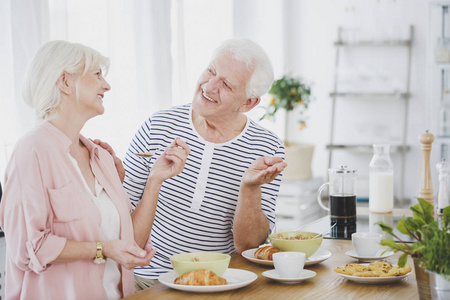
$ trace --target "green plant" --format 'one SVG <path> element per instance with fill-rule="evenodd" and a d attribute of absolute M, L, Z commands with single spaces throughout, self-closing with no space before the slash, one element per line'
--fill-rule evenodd
<path fill-rule="evenodd" d="M 435 222 L 425 225 L 422 231 L 422 237 L 423 241 L 419 244 L 423 245 L 422 252 L 422 257 L 419 264 L 420 266 L 438 274 L 443 275 L 445 279 L 450 281 L 450 230 L 449 226 L 450 218 L 450 206 L 444 209 L 444 213 L 441 225 L 439 222 Z"/>
<path fill-rule="evenodd" d="M 300 129 L 303 129 L 306 125 L 304 114 L 308 107 L 310 102 L 311 88 L 299 78 L 290 77 L 285 75 L 280 79 L 274 81 L 269 92 L 271 99 L 269 104 L 265 108 L 265 113 L 260 120 L 267 118 L 272 119 L 280 108 L 290 111 L 296 107 L 300 107 L 299 114 L 300 114 L 299 119 Z"/>
<path fill-rule="evenodd" d="M 450 218 L 450 206 L 446 207 L 443 212 L 443 216 L 441 220 L 435 220 L 432 214 L 434 207 L 423 199 L 418 197 L 418 203 L 410 208 L 413 213 L 413 218 L 405 218 L 405 216 L 398 222 L 397 227 L 398 231 L 413 238 L 417 242 L 411 243 L 406 243 L 394 233 L 392 227 L 382 222 L 376 222 L 375 224 L 380 226 L 382 230 L 395 237 L 400 242 L 395 242 L 391 239 L 383 239 L 380 244 L 386 246 L 395 252 L 400 251 L 404 253 L 399 257 L 398 265 L 402 267 L 406 264 L 408 254 L 419 261 L 419 266 L 442 275 L 448 280 L 450 280 L 450 255 L 448 254 L 450 249 L 450 230 L 449 226 Z"/>

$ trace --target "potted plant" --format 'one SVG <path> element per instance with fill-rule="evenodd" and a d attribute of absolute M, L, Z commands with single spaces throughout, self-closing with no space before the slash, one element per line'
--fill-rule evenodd
<path fill-rule="evenodd" d="M 420 251 L 422 255 L 419 261 L 419 266 L 427 270 L 429 274 L 429 281 L 432 299 L 450 299 L 450 225 L 450 205 L 444 209 L 442 219 L 423 226 L 422 232 L 422 241 L 418 243 L 421 247 Z"/>
<path fill-rule="evenodd" d="M 274 81 L 268 93 L 272 96 L 267 107 L 265 107 L 265 112 L 260 120 L 268 118 L 269 119 L 274 118 L 279 109 L 283 109 L 287 112 L 292 111 L 296 107 L 299 111 L 299 116 L 298 121 L 300 130 L 307 126 L 306 125 L 304 114 L 309 107 L 311 91 L 310 86 L 303 82 L 301 78 L 290 77 L 286 75 L 279 79 Z M 287 140 L 288 118 L 285 118 L 285 135 Z"/>
<path fill-rule="evenodd" d="M 408 255 L 413 258 L 421 298 L 429 298 L 430 293 L 437 293 L 436 283 L 441 284 L 450 283 L 450 229 L 449 225 L 450 221 L 450 206 L 446 207 L 440 220 L 435 220 L 432 214 L 434 207 L 422 198 L 418 198 L 418 203 L 410 208 L 413 213 L 413 217 L 405 219 L 404 215 L 398 223 L 396 228 L 403 234 L 408 235 L 414 239 L 415 243 L 406 243 L 394 233 L 392 227 L 382 222 L 375 222 L 384 231 L 395 237 L 400 242 L 395 242 L 391 239 L 385 239 L 381 241 L 381 245 L 387 246 L 395 252 L 403 252 L 398 261 L 398 265 L 402 267 L 406 264 Z M 429 282 L 429 276 L 422 270 L 427 270 L 432 276 L 431 282 Z M 450 293 L 448 289 L 446 293 Z"/>
<path fill-rule="evenodd" d="M 285 111 L 284 129 L 285 157 L 288 165 L 283 174 L 284 180 L 309 180 L 312 176 L 311 167 L 311 163 L 314 146 L 310 144 L 300 144 L 290 143 L 287 141 L 289 125 L 289 115 L 294 109 L 298 111 L 298 122 L 300 131 L 306 127 L 306 119 L 305 114 L 311 101 L 311 87 L 302 79 L 297 77 L 285 76 L 275 81 L 268 92 L 271 96 L 269 104 L 264 108 L 265 112 L 261 119 L 274 119 L 278 112 Z"/>

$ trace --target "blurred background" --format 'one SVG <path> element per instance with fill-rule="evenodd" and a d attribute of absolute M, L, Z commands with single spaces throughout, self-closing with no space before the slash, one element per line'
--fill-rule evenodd
<path fill-rule="evenodd" d="M 260 106 L 249 113 L 249 117 L 275 132 L 283 139 L 293 144 L 309 145 L 313 150 L 310 163 L 306 163 L 311 173 L 304 178 L 284 178 L 294 188 L 306 185 L 312 192 L 327 179 L 327 169 L 345 165 L 358 171 L 358 199 L 367 200 L 369 164 L 373 154 L 371 144 L 389 142 L 394 169 L 396 206 L 407 206 L 419 194 L 422 166 L 422 155 L 418 136 L 428 130 L 436 136 L 431 157 L 431 170 L 433 177 L 437 176 L 435 165 L 446 153 L 445 139 L 439 139 L 439 120 L 444 80 L 435 80 L 440 73 L 434 55 L 440 33 L 448 25 L 442 8 L 444 1 L 405 0 L 134 0 L 0 0 L 0 176 L 2 180 L 8 158 L 17 140 L 36 124 L 33 113 L 21 100 L 21 87 L 29 64 L 38 47 L 46 41 L 60 39 L 87 44 L 111 58 L 111 67 L 107 79 L 113 88 L 105 97 L 105 114 L 87 122 L 83 132 L 85 136 L 103 139 L 111 144 L 122 158 L 135 131 L 155 111 L 191 101 L 197 78 L 206 66 L 214 49 L 224 40 L 233 37 L 246 37 L 258 42 L 267 52 L 273 64 L 276 78 L 288 75 L 301 78 L 311 86 L 311 101 L 306 112 L 306 127 L 299 129 L 296 111 L 277 114 L 276 119 L 259 121 L 271 97 L 264 97 Z M 292 171 L 299 162 L 294 160 L 288 168 Z M 434 9 L 438 17 L 431 18 Z"/>

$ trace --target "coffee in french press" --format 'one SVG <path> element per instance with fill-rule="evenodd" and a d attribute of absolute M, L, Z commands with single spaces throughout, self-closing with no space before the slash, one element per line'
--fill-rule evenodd
<path fill-rule="evenodd" d="M 346 166 L 341 166 L 337 169 L 328 169 L 329 181 L 321 186 L 318 191 L 318 196 L 317 198 L 320 206 L 324 209 L 330 212 L 330 225 L 337 224 L 332 229 L 330 233 L 331 237 L 349 239 L 351 239 L 351 234 L 356 232 L 356 195 L 355 190 L 356 188 L 357 170 L 348 170 Z M 329 184 L 329 207 L 326 207 L 321 200 L 321 191 Z"/>

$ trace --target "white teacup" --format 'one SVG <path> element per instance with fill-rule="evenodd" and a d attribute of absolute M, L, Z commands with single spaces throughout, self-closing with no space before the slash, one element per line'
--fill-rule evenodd
<path fill-rule="evenodd" d="M 357 232 L 352 234 L 352 243 L 355 250 L 358 256 L 365 257 L 374 257 L 377 253 L 380 248 L 380 243 L 382 236 L 381 234 L 372 232 Z"/>
<path fill-rule="evenodd" d="M 280 278 L 297 278 L 300 274 L 303 269 L 305 261 L 305 253 L 301 252 L 279 252 L 273 254 L 273 262 L 276 270 Z"/>

